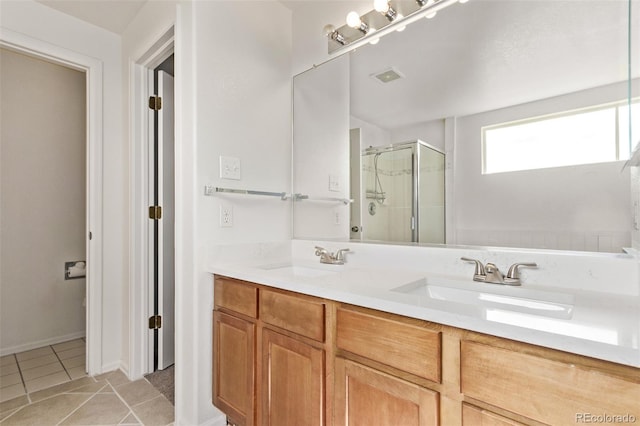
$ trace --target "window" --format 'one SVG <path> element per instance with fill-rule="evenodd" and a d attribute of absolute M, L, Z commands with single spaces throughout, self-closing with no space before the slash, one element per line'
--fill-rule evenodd
<path fill-rule="evenodd" d="M 483 174 L 547 168 L 625 160 L 630 157 L 631 148 L 629 138 L 629 105 L 626 101 L 579 110 L 571 111 L 491 126 L 482 128 Z M 635 142 L 640 135 L 640 102 L 635 99 L 631 106 L 632 112 L 632 128 L 637 136 L 632 135 L 631 140 Z"/>

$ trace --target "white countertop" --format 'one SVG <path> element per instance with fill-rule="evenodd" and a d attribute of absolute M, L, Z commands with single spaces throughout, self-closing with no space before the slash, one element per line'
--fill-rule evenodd
<path fill-rule="evenodd" d="M 640 297 L 636 294 L 617 294 L 566 288 L 524 284 L 518 287 L 473 282 L 471 277 L 446 275 L 392 266 L 352 265 L 321 265 L 317 259 L 281 256 L 280 258 L 208 262 L 208 270 L 213 273 L 277 288 L 488 334 L 632 366 L 640 368 Z M 480 295 L 482 300 L 475 303 L 464 295 Z M 542 305 L 536 303 L 542 299 Z"/>

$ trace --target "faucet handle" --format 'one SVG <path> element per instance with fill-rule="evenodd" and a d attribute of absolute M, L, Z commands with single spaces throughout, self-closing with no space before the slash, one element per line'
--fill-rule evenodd
<path fill-rule="evenodd" d="M 474 276 L 474 280 L 483 280 L 486 276 L 485 268 L 484 267 L 482 263 L 478 260 L 470 258 L 465 257 L 461 257 L 460 259 L 466 262 L 474 262 L 476 266 L 475 269 Z"/>
<path fill-rule="evenodd" d="M 345 253 L 350 252 L 350 250 L 349 248 L 345 248 L 343 249 L 339 249 L 335 254 L 335 259 L 339 261 L 344 261 Z"/>
<path fill-rule="evenodd" d="M 519 267 L 527 267 L 536 268 L 538 264 L 531 262 L 526 262 L 524 263 L 516 263 L 511 266 L 508 270 L 507 275 L 504 279 L 505 284 L 518 286 L 521 284 L 519 274 Z"/>
<path fill-rule="evenodd" d="M 511 266 L 508 270 L 507 275 L 506 277 L 512 279 L 518 279 L 519 277 L 519 272 L 518 268 L 520 267 L 524 267 L 537 268 L 537 264 L 532 262 L 527 262 L 523 263 L 516 263 Z"/>
<path fill-rule="evenodd" d="M 316 256 L 320 256 L 328 253 L 327 250 L 322 247 L 318 246 L 315 246 L 315 254 Z"/>

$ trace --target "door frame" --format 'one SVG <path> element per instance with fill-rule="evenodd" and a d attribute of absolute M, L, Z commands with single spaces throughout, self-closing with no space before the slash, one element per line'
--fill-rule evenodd
<path fill-rule="evenodd" d="M 149 89 L 153 87 L 153 70 L 174 52 L 175 34 L 173 25 L 149 47 L 143 54 L 129 62 L 129 67 L 131 86 L 129 127 L 130 153 L 130 248 L 131 258 L 129 284 L 129 310 L 130 314 L 129 329 L 129 377 L 133 379 L 139 378 L 146 374 L 153 372 L 153 356 L 149 356 L 148 320 L 149 316 L 149 300 L 153 295 L 149 285 L 153 277 L 150 261 L 150 243 L 152 239 L 148 229 L 148 209 L 150 205 L 150 170 L 148 161 L 150 153 L 149 143 L 153 143 L 154 132 L 153 122 L 150 118 L 148 105 Z"/>
<path fill-rule="evenodd" d="M 0 28 L 0 46 L 4 48 L 84 72 L 86 83 L 86 142 L 87 146 L 86 163 L 86 255 L 87 263 L 86 286 L 86 367 L 88 375 L 96 375 L 103 372 L 102 357 L 102 307 L 103 231 L 103 217 L 102 210 L 103 200 L 102 179 L 103 143 L 103 63 L 99 60 L 5 28 Z"/>

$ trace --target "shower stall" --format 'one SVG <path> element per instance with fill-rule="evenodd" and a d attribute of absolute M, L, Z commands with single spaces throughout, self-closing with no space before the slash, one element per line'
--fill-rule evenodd
<path fill-rule="evenodd" d="M 445 154 L 438 149 L 420 140 L 379 147 L 370 147 L 361 152 L 360 161 L 361 178 L 359 186 L 352 195 L 356 210 L 360 211 L 359 218 L 352 216 L 352 230 L 358 230 L 358 239 L 400 242 L 415 242 L 441 244 L 445 243 Z"/>

